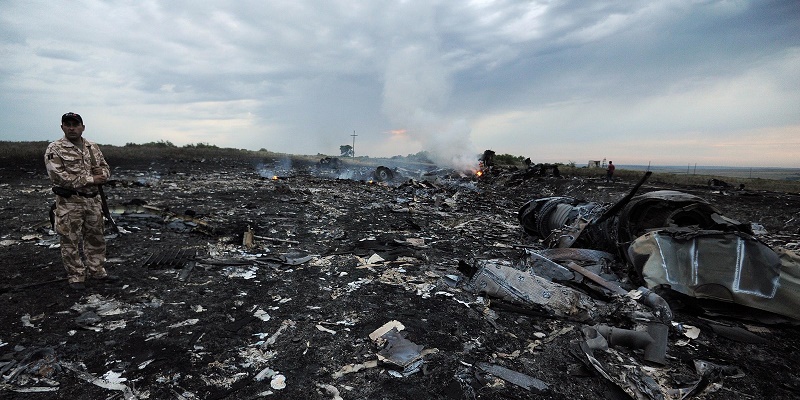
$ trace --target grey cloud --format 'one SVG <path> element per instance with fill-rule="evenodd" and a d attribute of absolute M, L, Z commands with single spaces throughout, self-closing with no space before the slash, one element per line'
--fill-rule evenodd
<path fill-rule="evenodd" d="M 695 130 L 709 137 L 724 132 L 768 126 L 800 125 L 800 116 L 791 110 L 800 99 L 800 83 L 796 71 L 800 41 L 800 3 L 793 1 L 634 1 L 630 2 L 536 1 L 451 2 L 447 1 L 358 2 L 342 1 L 233 1 L 208 4 L 186 1 L 154 2 L 85 2 L 73 19 L 60 18 L 75 6 L 58 2 L 46 7 L 21 1 L 6 1 L 0 29 L 0 47 L 6 60 L 0 80 L 0 110 L 27 92 L 31 111 L 0 112 L 20 137 L 29 138 L 48 130 L 51 125 L 36 126 L 45 111 L 82 106 L 100 111 L 136 107 L 153 112 L 152 119 L 171 112 L 183 119 L 186 109 L 216 108 L 236 119 L 250 114 L 252 126 L 231 128 L 230 145 L 249 147 L 238 138 L 270 136 L 284 128 L 304 138 L 303 142 L 275 140 L 289 152 L 334 152 L 353 129 L 363 132 L 363 146 L 379 142 L 390 129 L 409 129 L 424 146 L 454 148 L 450 143 L 464 144 L 460 151 L 471 152 L 471 140 L 522 150 L 517 132 L 574 128 L 607 132 Z M 510 127 L 498 132 L 472 131 L 471 123 L 512 114 L 541 125 Z M 759 90 L 761 102 L 721 98 L 717 107 L 703 93 L 733 96 L 743 90 Z M 58 82 L 81 82 L 86 92 L 86 99 L 64 99 L 69 88 Z M 224 137 L 224 126 L 216 126 L 215 137 Z M 577 111 L 579 120 L 562 120 Z M 193 129 L 188 120 L 174 125 Z M 665 104 L 673 109 L 660 109 L 650 104 Z M 698 105 L 695 111 L 679 100 Z M 191 137 L 203 137 L 200 129 Z"/>

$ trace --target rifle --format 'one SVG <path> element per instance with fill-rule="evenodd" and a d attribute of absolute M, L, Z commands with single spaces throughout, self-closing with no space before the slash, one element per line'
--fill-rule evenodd
<path fill-rule="evenodd" d="M 119 234 L 119 228 L 111 216 L 109 208 L 108 209 L 107 198 L 103 189 L 103 184 L 98 185 L 98 190 L 101 200 L 101 206 L 103 214 L 107 220 L 111 223 L 113 233 Z M 91 145 L 90 144 L 88 148 L 91 160 L 92 166 L 98 166 L 94 155 L 91 149 Z"/>

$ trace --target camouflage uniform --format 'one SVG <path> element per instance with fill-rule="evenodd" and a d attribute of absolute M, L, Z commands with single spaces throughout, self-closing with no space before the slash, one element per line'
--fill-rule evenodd
<path fill-rule="evenodd" d="M 87 276 L 94 278 L 102 278 L 108 276 L 104 267 L 106 246 L 103 234 L 104 225 L 100 198 L 92 176 L 92 153 L 97 165 L 103 169 L 103 175 L 110 176 L 110 169 L 98 146 L 90 141 L 83 139 L 84 148 L 80 148 L 69 141 L 65 136 L 48 146 L 45 155 L 45 162 L 50 179 L 54 186 L 77 191 L 78 194 L 66 197 L 60 195 L 56 196 L 55 221 L 55 230 L 60 236 L 60 247 L 62 260 L 67 271 L 69 283 L 83 282 Z"/>

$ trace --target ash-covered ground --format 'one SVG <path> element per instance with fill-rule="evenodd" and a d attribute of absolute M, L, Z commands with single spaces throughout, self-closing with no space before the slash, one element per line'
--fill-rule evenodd
<path fill-rule="evenodd" d="M 370 182 L 375 166 L 324 166 L 279 160 L 210 160 L 116 163 L 111 159 L 114 182 L 105 188 L 114 218 L 124 233 L 108 238 L 108 271 L 123 278 L 114 284 L 90 283 L 84 292 L 69 290 L 47 212 L 54 198 L 42 166 L 0 165 L 0 258 L 2 262 L 0 336 L 0 399 L 255 399 L 440 399 L 507 398 L 590 399 L 625 398 L 625 394 L 590 367 L 578 346 L 585 323 L 493 306 L 494 301 L 452 285 L 460 261 L 521 258 L 527 248 L 542 248 L 540 241 L 523 234 L 516 212 L 528 200 L 553 195 L 612 203 L 628 192 L 635 182 L 603 183 L 602 179 L 540 177 L 511 181 L 503 172 L 478 179 L 440 171 L 399 170 L 391 182 Z M 700 329 L 693 339 L 671 330 L 665 366 L 645 365 L 637 351 L 621 348 L 614 355 L 623 365 L 646 370 L 661 385 L 675 389 L 693 387 L 705 379 L 694 399 L 787 399 L 800 397 L 798 328 L 704 315 L 695 308 L 674 306 L 675 322 Z M 759 237 L 771 246 L 798 250 L 800 195 L 670 187 L 702 196 L 733 218 L 758 224 Z M 398 321 L 415 362 L 409 370 L 378 358 L 383 348 L 368 336 L 389 321 Z M 756 336 L 721 335 L 712 326 L 727 326 Z M 500 366 L 523 375 L 499 378 L 486 370 Z M 697 362 L 719 365 L 716 375 L 698 373 Z M 655 175 L 639 192 L 663 189 Z M 621 322 L 616 315 L 607 315 L 594 322 L 613 325 Z M 547 385 L 545 389 L 524 385 L 529 377 Z"/>

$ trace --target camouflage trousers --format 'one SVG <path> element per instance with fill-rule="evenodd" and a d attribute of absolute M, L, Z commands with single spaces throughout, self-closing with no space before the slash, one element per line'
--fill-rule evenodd
<path fill-rule="evenodd" d="M 107 275 L 104 267 L 106 246 L 103 234 L 104 225 L 100 197 L 88 198 L 73 195 L 68 198 L 58 196 L 56 200 L 55 217 L 55 230 L 60 236 L 60 248 L 62 260 L 70 283 L 83 282 L 88 277 L 101 278 Z"/>

